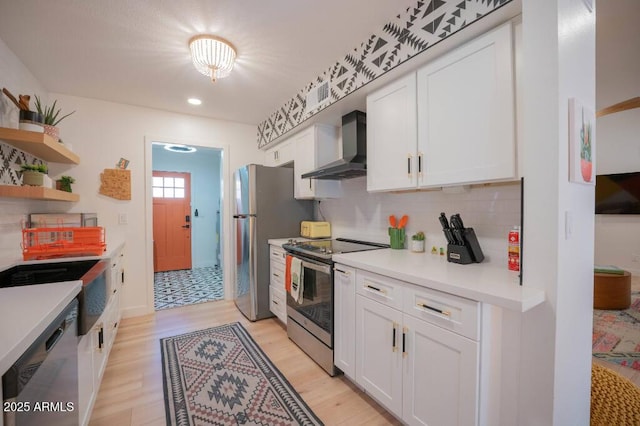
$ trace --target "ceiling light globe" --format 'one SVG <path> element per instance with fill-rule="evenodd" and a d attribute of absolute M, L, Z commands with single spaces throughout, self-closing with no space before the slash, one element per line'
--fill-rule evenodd
<path fill-rule="evenodd" d="M 236 57 L 236 52 L 233 46 L 227 41 L 219 37 L 208 35 L 198 35 L 190 38 L 189 45 L 193 63 L 196 69 L 202 74 L 208 76 L 214 83 L 218 78 L 223 78 L 228 76 L 233 68 Z"/>

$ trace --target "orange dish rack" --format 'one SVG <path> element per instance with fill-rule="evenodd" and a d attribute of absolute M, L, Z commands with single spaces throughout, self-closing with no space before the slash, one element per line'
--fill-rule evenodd
<path fill-rule="evenodd" d="M 48 259 L 62 257 L 79 256 L 102 255 L 106 249 L 105 236 L 105 231 L 103 227 L 55 227 L 50 228 L 26 228 L 22 230 L 23 238 L 22 249 L 23 247 L 23 260 L 29 260 Z"/>

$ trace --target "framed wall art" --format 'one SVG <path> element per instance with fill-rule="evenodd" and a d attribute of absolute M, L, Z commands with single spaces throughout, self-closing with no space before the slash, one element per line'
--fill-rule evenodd
<path fill-rule="evenodd" d="M 595 112 L 591 109 L 587 107 L 579 100 L 575 98 L 569 98 L 569 181 L 584 184 L 595 185 Z"/>

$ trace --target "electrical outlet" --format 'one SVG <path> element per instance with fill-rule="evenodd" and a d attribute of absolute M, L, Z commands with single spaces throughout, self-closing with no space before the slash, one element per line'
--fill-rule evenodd
<path fill-rule="evenodd" d="M 128 218 L 126 213 L 119 213 L 118 216 L 118 224 L 121 225 L 126 225 L 128 222 Z"/>
<path fill-rule="evenodd" d="M 640 254 L 633 254 L 632 257 L 632 262 L 636 263 L 640 263 Z"/>

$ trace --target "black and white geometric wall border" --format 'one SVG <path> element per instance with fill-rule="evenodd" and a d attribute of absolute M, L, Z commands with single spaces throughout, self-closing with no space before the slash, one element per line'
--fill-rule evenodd
<path fill-rule="evenodd" d="M 359 88 L 451 35 L 512 0 L 426 0 L 417 2 L 416 6 L 407 8 L 405 12 L 398 15 L 393 20 L 316 78 L 258 126 L 258 147 L 262 148 L 294 128 L 305 120 Z M 330 101 L 314 110 L 306 111 L 306 94 L 316 85 L 327 80 L 331 82 Z"/>
<path fill-rule="evenodd" d="M 34 156 L 17 149 L 10 145 L 0 142 L 0 185 L 22 185 L 22 176 L 21 165 L 24 164 L 47 164 L 46 163 Z"/>

